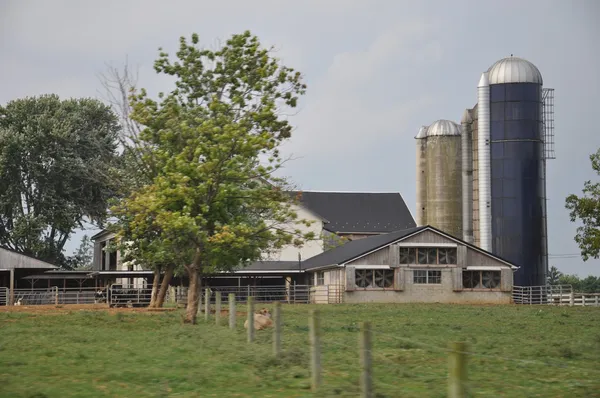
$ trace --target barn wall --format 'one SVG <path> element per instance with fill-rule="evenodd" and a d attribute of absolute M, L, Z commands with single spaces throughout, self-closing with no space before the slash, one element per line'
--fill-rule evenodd
<path fill-rule="evenodd" d="M 421 285 L 413 283 L 413 268 L 399 268 L 395 271 L 402 274 L 399 279 L 404 279 L 403 290 L 399 291 L 391 289 L 386 290 L 366 289 L 357 289 L 353 291 L 346 291 L 344 295 L 344 303 L 366 303 L 370 302 L 385 303 L 451 303 L 474 304 L 507 304 L 511 302 L 511 291 L 505 291 L 492 290 L 484 291 L 455 291 L 455 276 L 453 272 L 454 268 L 441 268 L 441 284 L 437 285 Z"/>

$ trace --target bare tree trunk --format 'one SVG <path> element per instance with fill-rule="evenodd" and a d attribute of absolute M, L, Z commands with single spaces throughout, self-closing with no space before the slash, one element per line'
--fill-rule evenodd
<path fill-rule="evenodd" d="M 160 280 L 161 267 L 156 267 L 153 273 L 154 277 L 152 285 L 151 300 L 149 306 L 149 308 L 154 308 L 157 306 L 156 305 Z"/>
<path fill-rule="evenodd" d="M 160 287 L 156 301 L 155 306 L 157 308 L 162 308 L 164 304 L 165 299 L 168 287 L 174 273 L 175 265 L 168 265 L 165 271 Z"/>
<path fill-rule="evenodd" d="M 188 269 L 189 281 L 189 286 L 187 300 L 186 316 L 184 322 L 185 323 L 196 324 L 197 313 L 199 304 L 200 292 L 201 285 L 199 280 L 200 274 L 197 267 L 193 265 Z"/>

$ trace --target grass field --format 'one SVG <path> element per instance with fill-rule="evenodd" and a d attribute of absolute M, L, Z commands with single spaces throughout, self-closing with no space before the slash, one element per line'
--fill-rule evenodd
<path fill-rule="evenodd" d="M 257 331 L 255 343 L 246 344 L 242 318 L 238 320 L 238 330 L 232 332 L 225 326 L 218 327 L 201 319 L 198 326 L 182 325 L 179 311 L 157 313 L 70 309 L 31 313 L 22 308 L 19 312 L 0 312 L 0 397 L 251 397 L 358 396 L 358 321 L 369 320 L 373 326 L 374 383 L 377 397 L 446 397 L 448 355 L 446 349 L 449 342 L 460 340 L 467 342 L 469 351 L 468 376 L 471 396 L 508 397 L 600 397 L 600 308 L 500 306 L 402 305 L 372 305 L 320 305 L 322 323 L 324 388 L 317 395 L 310 392 L 308 337 L 308 312 L 312 305 L 283 306 L 284 325 L 283 344 L 285 352 L 281 361 L 271 357 L 271 331 Z"/>

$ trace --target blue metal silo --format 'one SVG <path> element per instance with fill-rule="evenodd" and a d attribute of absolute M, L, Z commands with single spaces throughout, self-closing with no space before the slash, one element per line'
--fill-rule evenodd
<path fill-rule="evenodd" d="M 479 84 L 479 117 L 478 124 L 480 225 L 481 247 L 492 252 L 522 267 L 514 274 L 514 284 L 521 286 L 544 285 L 547 262 L 547 252 L 545 190 L 545 163 L 542 86 L 544 81 L 537 67 L 527 60 L 512 56 L 497 61 L 483 74 Z"/>

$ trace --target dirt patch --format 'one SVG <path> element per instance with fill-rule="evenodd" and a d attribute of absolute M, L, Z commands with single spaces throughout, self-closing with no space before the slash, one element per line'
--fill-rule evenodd
<path fill-rule="evenodd" d="M 7 312 L 13 312 L 37 314 L 63 314 L 75 311 L 103 311 L 109 313 L 157 313 L 162 312 L 175 311 L 175 308 L 111 308 L 106 304 L 70 304 L 66 305 L 45 305 L 23 306 L 0 306 L 0 313 Z"/>

